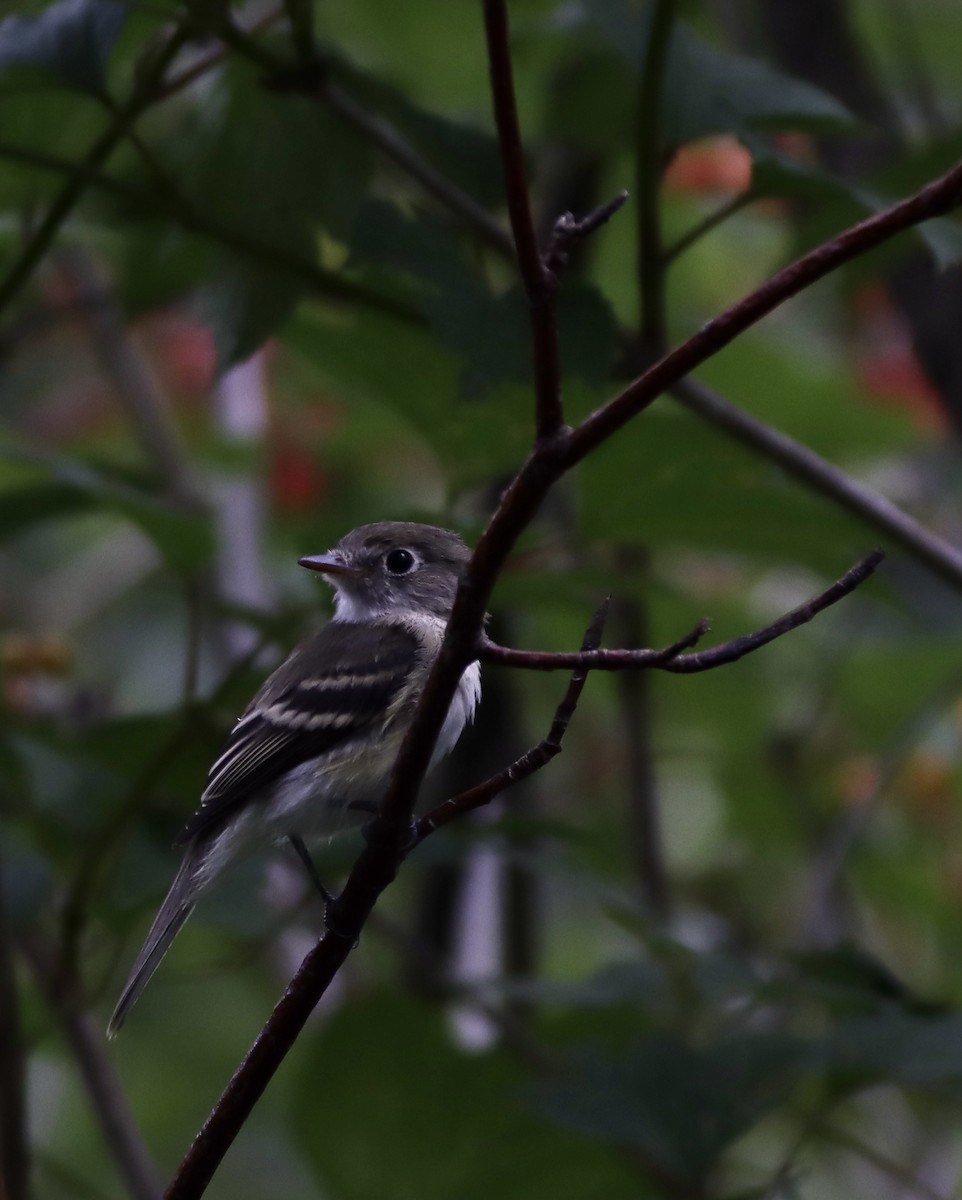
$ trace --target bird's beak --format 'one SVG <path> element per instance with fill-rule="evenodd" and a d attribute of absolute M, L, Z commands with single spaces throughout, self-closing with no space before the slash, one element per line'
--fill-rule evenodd
<path fill-rule="evenodd" d="M 350 567 L 338 554 L 329 552 L 321 555 L 301 557 L 298 561 L 298 565 L 324 574 L 338 576 L 354 576 L 358 573 L 355 568 Z"/>

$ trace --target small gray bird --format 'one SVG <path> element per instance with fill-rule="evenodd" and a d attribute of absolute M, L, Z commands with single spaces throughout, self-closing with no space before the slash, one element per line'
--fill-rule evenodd
<path fill-rule="evenodd" d="M 328 624 L 303 644 L 269 677 L 236 724 L 223 751 L 211 768 L 200 807 L 180 834 L 185 856 L 146 938 L 108 1025 L 108 1036 L 115 1035 L 198 900 L 231 864 L 265 842 L 289 839 L 304 857 L 304 841 L 332 835 L 374 810 L 439 648 L 469 550 L 456 533 L 427 525 L 380 521 L 349 532 L 328 554 L 299 559 L 301 565 L 321 573 L 335 589 L 335 614 Z M 463 673 L 437 742 L 432 763 L 449 753 L 473 715 L 480 697 L 479 663 L 473 662 Z"/>

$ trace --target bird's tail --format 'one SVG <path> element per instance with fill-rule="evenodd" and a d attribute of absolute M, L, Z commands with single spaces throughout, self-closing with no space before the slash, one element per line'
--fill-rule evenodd
<path fill-rule="evenodd" d="M 197 858 L 188 851 L 155 918 L 119 998 L 107 1028 L 107 1036 L 112 1039 L 122 1026 L 130 1009 L 139 997 L 162 960 L 174 939 L 194 909 L 199 889 L 196 884 Z"/>

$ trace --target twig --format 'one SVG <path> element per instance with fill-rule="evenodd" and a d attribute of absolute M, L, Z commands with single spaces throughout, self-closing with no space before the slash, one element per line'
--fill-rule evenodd
<path fill-rule="evenodd" d="M 538 245 L 531 210 L 522 143 L 515 99 L 507 11 L 504 0 L 484 0 L 483 7 L 492 97 L 508 205 L 519 270 L 528 301 L 531 327 L 537 439 L 550 440 L 563 427 L 563 413 L 556 311 L 556 281 L 546 272 Z"/>
<path fill-rule="evenodd" d="M 420 819 L 415 825 L 414 844 L 420 844 L 428 835 L 461 815 L 488 804 L 509 787 L 533 774 L 561 752 L 563 739 L 576 709 L 589 672 L 590 666 L 578 665 L 573 672 L 566 693 L 557 708 L 548 734 L 534 747 L 530 749 L 508 766 L 481 783 L 447 800 Z M 599 646 L 610 606 L 607 599 L 594 615 L 582 642 L 581 653 L 590 654 Z"/>
<path fill-rule="evenodd" d="M 661 667 L 677 659 L 684 651 L 697 643 L 711 627 L 708 618 L 702 618 L 690 632 L 669 646 L 659 649 L 602 650 L 569 652 L 549 652 L 521 650 L 501 645 L 484 636 L 478 649 L 478 656 L 481 661 L 530 670 L 549 671 L 587 666 L 592 669 L 610 671 L 648 667 Z"/>
<path fill-rule="evenodd" d="M 704 619 L 691 634 L 663 650 L 625 649 L 566 652 L 527 651 L 501 646 L 484 638 L 477 654 L 481 660 L 530 670 L 549 671 L 584 666 L 595 670 L 616 671 L 652 668 L 680 674 L 697 673 L 736 661 L 789 632 L 809 622 L 817 615 L 849 594 L 874 573 L 885 557 L 883 550 L 876 549 L 864 557 L 831 586 L 762 629 L 700 652 L 685 654 L 681 651 L 702 636 L 708 626 Z"/>
<path fill-rule="evenodd" d="M 753 203 L 758 198 L 750 189 L 746 189 L 720 205 L 684 233 L 674 242 L 662 250 L 661 260 L 663 269 L 669 265 L 703 237 L 742 209 Z"/>
<path fill-rule="evenodd" d="M 666 337 L 665 324 L 664 268 L 661 241 L 661 226 L 659 208 L 663 152 L 661 132 L 661 100 L 665 70 L 676 14 L 677 0 L 657 0 L 652 9 L 638 94 L 637 143 L 638 234 L 637 265 L 641 315 L 640 330 L 644 352 L 657 355 L 663 352 Z"/>
<path fill-rule="evenodd" d="M 7 1200 L 28 1200 L 30 1195 L 28 1138 L 26 1125 L 25 1062 L 11 935 L 6 908 L 4 888 L 6 884 L 4 864 L 0 858 L 0 1026 L 3 1032 L 0 1038 L 0 1194 Z"/>
<path fill-rule="evenodd" d="M 923 221 L 949 213 L 962 203 L 962 163 L 904 200 L 856 224 L 786 266 L 662 358 L 576 428 L 569 440 L 560 470 L 568 470 L 706 360 L 785 301 L 843 265 Z M 962 555 L 953 555 L 951 572 L 956 585 L 962 584 Z"/>
<path fill-rule="evenodd" d="M 672 387 L 671 394 L 679 402 L 744 444 L 762 452 L 767 459 L 777 463 L 787 472 L 823 494 L 900 545 L 903 550 L 957 589 L 962 583 L 962 554 L 870 487 L 854 479 L 807 447 L 748 414 L 695 380 L 687 378 Z"/>
<path fill-rule="evenodd" d="M 76 986 L 62 974 L 50 949 L 36 933 L 20 939 L 22 952 L 30 964 L 48 1006 L 59 1023 L 70 1046 L 111 1154 L 133 1200 L 160 1200 L 160 1189 L 153 1165 L 126 1101 L 125 1094 L 105 1052 L 103 1036 L 90 1015 L 80 1009 L 76 1002 Z"/>
<path fill-rule="evenodd" d="M 569 254 L 574 243 L 584 239 L 594 233 L 610 219 L 627 201 L 629 194 L 627 190 L 623 190 L 610 201 L 596 208 L 582 218 L 577 218 L 570 212 L 563 213 L 556 220 L 549 240 L 542 257 L 544 268 L 557 278 L 567 266 Z"/>

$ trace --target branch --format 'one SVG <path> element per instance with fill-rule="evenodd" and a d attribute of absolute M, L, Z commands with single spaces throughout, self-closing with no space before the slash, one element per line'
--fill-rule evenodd
<path fill-rule="evenodd" d="M 645 351 L 650 354 L 662 353 L 665 342 L 664 262 L 662 252 L 659 198 L 662 165 L 661 102 L 664 76 L 676 14 L 677 0 L 656 0 L 648 26 L 648 35 L 638 95 L 637 142 L 638 233 L 637 268 L 640 295 L 641 337 Z"/>
<path fill-rule="evenodd" d="M 672 387 L 672 396 L 684 406 L 780 466 L 788 473 L 825 495 L 899 544 L 905 552 L 926 566 L 947 583 L 957 588 L 962 584 L 962 552 L 930 531 L 872 488 L 854 479 L 806 446 L 746 413 L 707 387 L 691 379 L 684 379 Z"/>
<path fill-rule="evenodd" d="M 21 950 L 30 964 L 47 1005 L 61 1026 L 72 1051 L 108 1148 L 133 1200 L 159 1200 L 160 1191 L 153 1165 L 126 1100 L 124 1092 L 105 1052 L 103 1036 L 88 1013 L 81 1011 L 76 1004 L 75 987 L 63 975 L 49 948 L 34 934 L 20 939 Z"/>
<path fill-rule="evenodd" d="M 563 426 L 559 349 L 556 316 L 556 280 L 546 272 L 538 246 L 532 215 L 514 89 L 506 0 L 484 0 L 483 6 L 491 90 L 507 199 L 519 270 L 528 301 L 531 326 L 537 439 L 547 440 L 555 436 Z"/>
<path fill-rule="evenodd" d="M 28 1200 L 30 1193 L 29 1178 L 30 1172 L 26 1112 L 26 1077 L 23 1034 L 21 1024 L 11 934 L 4 891 L 6 884 L 4 865 L 0 859 L 0 1026 L 4 1030 L 0 1042 L 0 1192 L 6 1200 Z"/>
<path fill-rule="evenodd" d="M 962 204 L 962 163 L 903 201 L 856 224 L 788 265 L 655 363 L 614 398 L 590 416 L 574 431 L 568 443 L 563 470 L 574 466 L 690 372 L 785 301 L 844 264 L 886 242 L 899 233 L 933 217 L 945 215 Z M 958 557 L 954 573 L 956 582 L 962 582 L 962 557 Z"/>
<path fill-rule="evenodd" d="M 680 674 L 697 673 L 736 661 L 789 632 L 811 621 L 814 617 L 852 592 L 874 573 L 885 557 L 883 550 L 876 549 L 864 557 L 832 585 L 803 604 L 756 632 L 731 640 L 705 651 L 687 654 L 681 652 L 699 639 L 709 627 L 704 618 L 690 634 L 665 649 L 624 649 L 583 651 L 562 653 L 520 650 L 499 645 L 484 637 L 477 656 L 483 661 L 530 670 L 547 671 L 580 667 L 606 671 L 618 671 L 652 668 Z"/>
<path fill-rule="evenodd" d="M 694 645 L 704 636 L 710 625 L 708 618 L 702 618 L 690 632 L 674 643 L 661 649 L 596 650 L 571 652 L 553 652 L 521 650 L 497 644 L 484 635 L 478 650 L 478 656 L 481 661 L 528 670 L 545 671 L 582 668 L 611 671 L 649 667 L 664 667 L 678 658 L 683 651 Z"/>
<path fill-rule="evenodd" d="M 606 223 L 627 201 L 629 194 L 627 190 L 623 190 L 610 201 L 596 208 L 582 218 L 577 218 L 570 212 L 563 213 L 556 219 L 551 236 L 543 254 L 542 259 L 545 270 L 557 278 L 567 266 L 569 254 L 574 243 L 588 237 Z"/>
<path fill-rule="evenodd" d="M 557 708 L 548 734 L 536 745 L 505 768 L 481 783 L 450 798 L 425 815 L 415 824 L 414 845 L 418 844 L 436 830 L 468 812 L 488 804 L 508 788 L 534 774 L 561 752 L 563 739 L 579 702 L 590 669 L 590 665 L 578 665 L 573 672 L 566 692 Z M 606 600 L 595 614 L 585 634 L 581 648 L 583 655 L 598 650 L 608 613 L 610 601 Z"/>
<path fill-rule="evenodd" d="M 514 260 L 514 245 L 510 234 L 469 194 L 455 184 L 428 161 L 386 120 L 369 113 L 341 88 L 332 82 L 324 81 L 316 86 L 315 93 L 323 99 L 335 113 L 359 132 L 419 184 L 425 192 L 463 219 L 488 246 L 503 257 Z"/>

